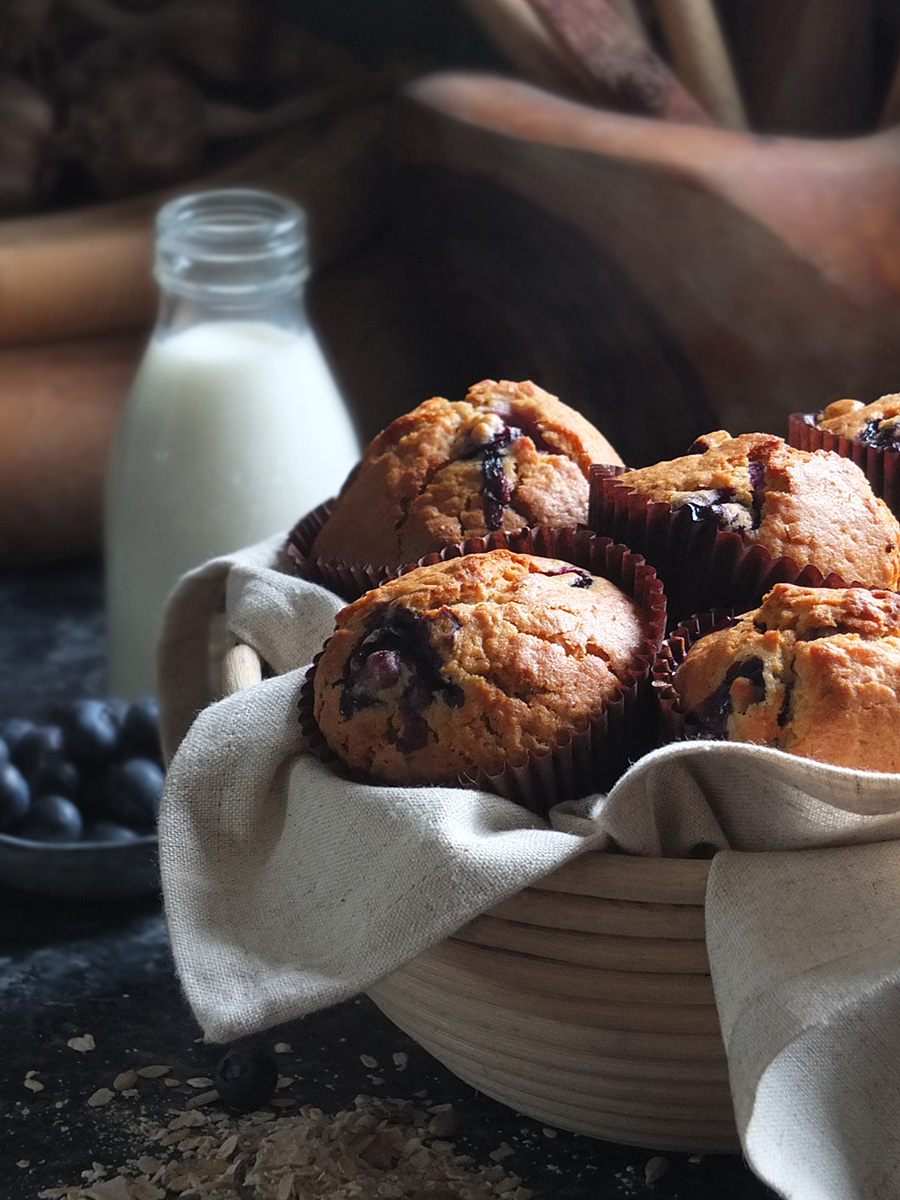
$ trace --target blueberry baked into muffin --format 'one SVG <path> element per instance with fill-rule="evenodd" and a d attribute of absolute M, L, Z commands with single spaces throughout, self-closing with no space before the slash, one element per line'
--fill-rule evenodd
<path fill-rule="evenodd" d="M 311 554 L 323 559 L 400 566 L 469 537 L 539 525 L 563 527 L 584 523 L 587 517 L 589 468 L 592 462 L 622 463 L 610 444 L 585 418 L 534 384 L 486 380 L 472 387 L 463 401 L 432 398 L 390 424 L 367 448 L 361 462 L 345 484 L 333 510 L 312 544 Z"/>
<path fill-rule="evenodd" d="M 837 436 L 855 440 L 867 446 L 892 450 L 900 449 L 900 394 L 886 395 L 867 405 L 853 399 L 842 399 L 829 404 L 822 412 L 813 418 L 817 428 Z"/>
<path fill-rule="evenodd" d="M 889 772 L 900 772 L 900 740 L 896 735 L 900 704 L 900 595 L 884 590 L 810 588 L 778 583 L 764 598 L 759 608 L 740 616 L 732 626 L 705 634 L 692 645 L 670 679 L 687 733 L 698 736 L 761 744 L 834 765 Z"/>
<path fill-rule="evenodd" d="M 562 733 L 586 728 L 616 695 L 648 640 L 648 624 L 638 604 L 607 579 L 564 561 L 501 550 L 467 555 L 416 568 L 366 594 L 338 614 L 335 632 L 315 667 L 314 717 L 322 737 L 345 765 L 374 780 L 398 784 L 455 782 L 460 775 L 479 769 L 489 774 L 554 748 Z"/>
<path fill-rule="evenodd" d="M 739 535 L 745 546 L 760 547 L 775 559 L 786 555 L 800 565 L 813 564 L 823 575 L 834 571 L 846 581 L 869 586 L 895 588 L 900 582 L 900 526 L 885 504 L 874 496 L 862 471 L 850 460 L 826 451 L 808 452 L 793 448 L 774 435 L 754 433 L 733 437 L 723 430 L 700 437 L 688 455 L 599 481 L 606 492 L 597 508 L 601 520 L 591 519 L 595 530 L 626 542 L 655 562 L 652 546 L 629 541 L 629 531 L 614 524 L 618 497 L 633 491 L 649 503 L 660 502 L 683 521 L 682 531 L 692 524 Z"/>

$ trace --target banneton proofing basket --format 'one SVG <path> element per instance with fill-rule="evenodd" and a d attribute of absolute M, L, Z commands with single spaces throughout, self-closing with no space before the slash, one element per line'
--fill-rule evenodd
<path fill-rule="evenodd" d="M 740 1149 L 729 1089 L 726 1060 L 712 987 L 705 940 L 704 901 L 710 865 L 708 860 L 645 858 L 590 851 L 477 918 L 368 990 L 371 998 L 386 1016 L 462 1080 L 519 1112 L 561 1129 L 654 1149 L 691 1152 L 728 1152 Z M 222 688 L 226 695 L 261 681 L 263 664 L 252 648 L 240 643 L 225 653 Z"/>

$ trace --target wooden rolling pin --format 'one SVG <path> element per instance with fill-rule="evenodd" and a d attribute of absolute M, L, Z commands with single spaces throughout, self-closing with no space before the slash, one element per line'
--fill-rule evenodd
<path fill-rule="evenodd" d="M 151 274 L 154 215 L 160 204 L 172 196 L 205 187 L 244 185 L 271 188 L 299 201 L 307 211 L 310 225 L 311 256 L 319 268 L 361 246 L 387 218 L 388 194 L 384 148 L 387 105 L 378 102 L 352 111 L 335 120 L 325 133 L 314 137 L 293 132 L 276 136 L 249 156 L 215 174 L 171 190 L 78 211 L 0 221 L 0 345 L 36 343 L 141 328 L 152 319 L 157 298 Z"/>
<path fill-rule="evenodd" d="M 0 563 L 50 561 L 96 553 L 100 541 L 103 476 L 110 441 L 143 347 L 143 335 L 123 334 L 29 347 L 0 347 Z"/>

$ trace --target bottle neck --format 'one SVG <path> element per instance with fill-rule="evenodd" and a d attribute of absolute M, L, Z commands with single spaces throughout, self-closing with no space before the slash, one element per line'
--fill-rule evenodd
<path fill-rule="evenodd" d="M 209 296 L 185 296 L 176 291 L 161 289 L 154 336 L 163 338 L 179 333 L 197 324 L 209 322 L 256 322 L 268 324 L 292 333 L 300 334 L 306 331 L 309 325 L 302 290 L 289 294 L 281 293 L 274 295 L 258 294 L 244 304 L 222 303 Z"/>
<path fill-rule="evenodd" d="M 200 322 L 264 322 L 291 331 L 301 331 L 307 324 L 303 303 L 303 287 L 308 274 L 305 215 L 297 206 L 279 196 L 259 190 L 242 188 L 215 190 L 182 197 L 163 206 L 158 215 L 154 274 L 160 287 L 161 297 L 157 325 L 157 336 L 178 332 Z"/>

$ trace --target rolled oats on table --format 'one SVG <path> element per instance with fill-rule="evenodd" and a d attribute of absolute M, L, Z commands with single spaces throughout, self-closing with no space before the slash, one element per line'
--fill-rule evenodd
<path fill-rule="evenodd" d="M 178 1196 L 188 1200 L 532 1200 L 533 1194 L 518 1177 L 495 1163 L 480 1167 L 470 1156 L 456 1153 L 452 1143 L 434 1137 L 435 1115 L 402 1100 L 384 1100 L 362 1095 L 355 1099 L 353 1108 L 330 1116 L 307 1104 L 288 1116 L 262 1111 L 238 1118 L 219 1112 L 200 1113 L 193 1109 L 174 1113 L 166 1126 L 146 1117 L 132 1117 L 135 1143 L 142 1139 L 151 1149 L 115 1168 L 92 1170 L 82 1182 L 43 1190 L 39 1200 L 166 1200 Z"/>

